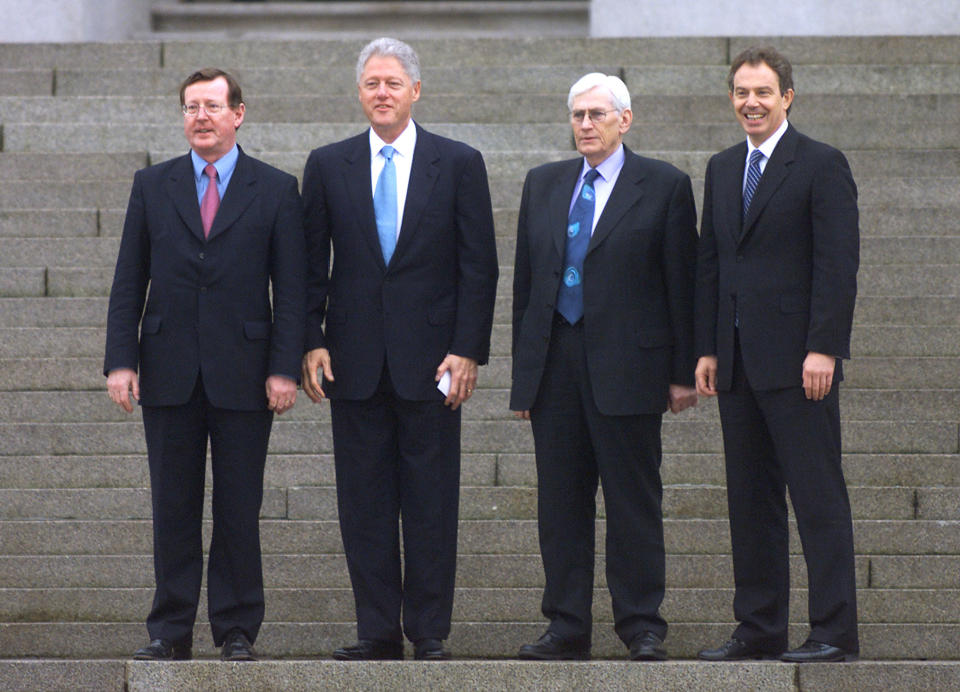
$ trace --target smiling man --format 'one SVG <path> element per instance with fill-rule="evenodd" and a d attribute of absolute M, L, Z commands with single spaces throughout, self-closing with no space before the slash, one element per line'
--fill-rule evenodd
<path fill-rule="evenodd" d="M 235 141 L 246 112 L 239 84 L 224 71 L 209 67 L 189 75 L 180 90 L 183 125 L 190 153 L 136 172 L 125 221 L 109 305 L 104 371 L 110 398 L 127 413 L 132 412 L 131 395 L 141 404 L 150 470 L 154 528 L 155 598 L 146 624 L 152 642 L 134 653 L 135 660 L 189 659 L 203 570 L 202 520 L 208 440 L 212 459 L 213 528 L 208 561 L 208 611 L 214 642 L 225 660 L 249 660 L 265 612 L 258 524 L 267 446 L 274 413 L 282 414 L 295 404 L 304 330 L 305 257 L 301 203 L 295 178 L 246 155 Z"/>
<path fill-rule="evenodd" d="M 362 49 L 357 65 L 358 97 L 371 128 L 359 135 L 311 152 L 305 167 L 303 185 L 309 266 L 306 352 L 303 361 L 304 390 L 314 402 L 330 398 L 340 527 L 355 598 L 359 642 L 335 650 L 334 657 L 341 660 L 402 659 L 404 635 L 414 643 L 417 660 L 438 660 L 450 657 L 443 644 L 450 631 L 456 561 L 460 460 L 460 405 L 471 398 L 477 384 L 478 366 L 487 362 L 498 271 L 491 204 L 483 158 L 474 148 L 430 133 L 412 120 L 412 106 L 420 97 L 420 67 L 415 51 L 402 41 L 381 37 Z M 402 576 L 399 518 L 403 526 Z"/>
<path fill-rule="evenodd" d="M 839 383 L 842 378 L 841 359 L 849 357 L 859 251 L 857 190 L 846 160 L 839 151 L 800 134 L 786 119 L 794 98 L 791 64 L 773 48 L 750 48 L 735 58 L 728 75 L 729 96 L 736 116 L 747 136 L 745 141 L 714 156 L 707 165 L 697 273 L 697 391 L 704 396 L 718 395 L 723 435 L 735 582 L 734 613 L 739 625 L 726 644 L 699 652 L 700 658 L 713 661 L 778 656 L 790 662 L 850 661 L 859 653 L 851 512 L 841 465 Z M 810 632 L 805 644 L 787 653 L 790 589 L 786 488 L 790 493 L 808 571 Z"/>
<path fill-rule="evenodd" d="M 601 479 L 605 502 L 607 581 L 612 598 L 615 630 L 634 660 L 664 660 L 667 624 L 659 614 L 665 583 L 660 467 L 662 414 L 695 405 L 693 335 L 694 270 L 696 257 L 696 217 L 690 177 L 665 162 L 639 156 L 621 144 L 632 123 L 630 94 L 619 77 L 590 73 L 576 82 L 569 91 L 570 122 L 580 158 L 535 167 L 526 176 L 519 214 L 513 297 L 513 377 L 510 408 L 532 423 L 538 482 L 538 526 L 546 583 L 541 606 L 549 628 L 538 641 L 521 647 L 519 658 L 543 660 L 588 659 L 591 650 L 596 492 Z"/>

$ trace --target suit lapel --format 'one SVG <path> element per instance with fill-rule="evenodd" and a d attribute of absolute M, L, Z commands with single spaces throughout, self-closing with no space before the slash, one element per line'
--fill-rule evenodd
<path fill-rule="evenodd" d="M 419 226 L 419 220 L 429 200 L 439 175 L 439 163 L 441 155 L 433 136 L 416 124 L 417 136 L 404 206 L 404 212 L 396 247 L 395 254 L 401 256 L 410 245 L 413 237 Z"/>
<path fill-rule="evenodd" d="M 552 188 L 547 205 L 548 222 L 547 227 L 551 232 L 558 255 L 562 261 L 565 255 L 568 221 L 572 196 L 584 164 L 581 156 L 562 167 Z"/>
<path fill-rule="evenodd" d="M 255 173 L 248 157 L 239 148 L 239 156 L 233 173 L 210 230 L 208 240 L 211 240 L 226 230 L 235 223 L 247 207 L 251 204 L 257 193 Z"/>
<path fill-rule="evenodd" d="M 182 221 L 187 227 L 199 240 L 203 241 L 204 237 L 193 167 L 191 157 L 189 153 L 175 162 L 171 167 L 169 177 L 167 181 L 167 191 Z"/>
<path fill-rule="evenodd" d="M 357 219 L 357 225 L 381 268 L 385 267 L 375 219 L 371 186 L 371 154 L 369 142 L 369 133 L 366 131 L 354 138 L 354 144 L 345 157 L 345 165 L 343 169 L 344 183 Z"/>
<path fill-rule="evenodd" d="M 596 224 L 588 248 L 588 254 L 603 242 L 627 211 L 637 203 L 642 195 L 641 185 L 645 177 L 642 161 L 639 157 L 624 147 L 624 163 L 613 189 Z"/>
<path fill-rule="evenodd" d="M 790 125 L 778 143 L 765 167 L 750 207 L 744 220 L 743 229 L 740 243 L 744 241 L 751 233 L 759 216 L 774 193 L 789 175 L 789 167 L 793 161 L 798 138 L 796 130 Z"/>

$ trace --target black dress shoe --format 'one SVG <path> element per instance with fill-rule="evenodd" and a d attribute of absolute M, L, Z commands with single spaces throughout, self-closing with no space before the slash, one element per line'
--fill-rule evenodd
<path fill-rule="evenodd" d="M 451 656 L 449 652 L 443 648 L 443 644 L 442 640 L 429 638 L 420 640 L 415 643 L 415 650 L 414 652 L 416 660 L 431 661 L 449 660 Z"/>
<path fill-rule="evenodd" d="M 523 660 L 590 660 L 590 641 L 587 637 L 564 638 L 548 630 L 536 643 L 524 645 L 519 650 L 518 657 Z"/>
<path fill-rule="evenodd" d="M 783 653 L 779 658 L 783 661 L 795 663 L 816 662 L 841 662 L 858 660 L 858 654 L 829 644 L 808 640 L 800 647 Z"/>
<path fill-rule="evenodd" d="M 333 658 L 337 660 L 355 661 L 364 660 L 403 660 L 403 646 L 402 642 L 370 640 L 359 640 L 356 644 L 339 648 L 333 652 Z"/>
<path fill-rule="evenodd" d="M 221 659 L 225 661 L 255 661 L 256 659 L 253 650 L 252 644 L 244 633 L 238 629 L 232 629 L 226 634 L 221 652 Z"/>
<path fill-rule="evenodd" d="M 667 655 L 666 651 L 663 647 L 663 640 L 653 632 L 648 631 L 634 637 L 629 646 L 630 656 L 631 660 L 640 661 L 663 661 L 667 659 Z"/>
<path fill-rule="evenodd" d="M 698 659 L 710 661 L 734 661 L 750 659 L 760 659 L 777 656 L 780 652 L 766 650 L 756 645 L 747 643 L 737 638 L 733 637 L 718 648 L 701 650 L 698 654 Z"/>
<path fill-rule="evenodd" d="M 188 639 L 177 642 L 173 642 L 163 639 L 154 639 L 146 646 L 136 650 L 133 655 L 133 660 L 149 661 L 170 660 L 190 660 L 192 657 L 192 641 Z"/>

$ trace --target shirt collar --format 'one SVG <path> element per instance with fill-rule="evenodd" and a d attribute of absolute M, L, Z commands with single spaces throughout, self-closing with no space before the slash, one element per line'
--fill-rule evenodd
<path fill-rule="evenodd" d="M 621 142 L 616 150 L 596 167 L 596 169 L 603 180 L 608 182 L 622 168 L 625 158 L 624 148 Z M 592 168 L 584 157 L 583 164 L 580 176 L 581 178 Z"/>
<path fill-rule="evenodd" d="M 213 163 L 218 173 L 218 177 L 221 182 L 227 179 L 232 173 L 238 160 L 239 152 L 237 144 L 234 144 L 230 151 Z M 196 181 L 200 180 L 208 163 L 198 155 L 195 151 L 191 149 L 191 155 Z"/>
<path fill-rule="evenodd" d="M 414 121 L 411 119 L 405 128 L 397 138 L 390 144 L 402 157 L 406 157 L 408 160 L 412 158 L 416 143 L 416 127 Z M 369 136 L 370 148 L 372 156 L 376 156 L 387 143 L 382 140 L 371 127 L 369 130 Z"/>
<path fill-rule="evenodd" d="M 779 141 L 788 128 L 788 122 L 785 118 L 779 128 L 758 147 L 754 146 L 748 136 L 747 141 L 747 159 L 748 161 L 754 149 L 759 149 L 766 159 L 769 160 L 773 152 Z"/>

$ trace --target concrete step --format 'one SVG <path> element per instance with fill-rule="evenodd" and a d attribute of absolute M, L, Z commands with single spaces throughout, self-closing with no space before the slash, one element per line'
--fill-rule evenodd
<path fill-rule="evenodd" d="M 960 664 L 944 661 L 896 661 L 851 663 L 844 666 L 807 666 L 768 661 L 711 665 L 690 661 L 676 661 L 653 666 L 631 664 L 623 661 L 565 662 L 536 663 L 525 661 L 455 661 L 439 665 L 396 662 L 348 663 L 319 660 L 263 661 L 234 667 L 202 660 L 161 665 L 139 662 L 84 660 L 39 660 L 0 661 L 0 673 L 11 691 L 34 690 L 39 680 L 48 691 L 79 687 L 109 691 L 119 690 L 198 689 L 249 691 L 320 688 L 396 690 L 427 689 L 472 692 L 511 689 L 583 690 L 587 691 L 643 689 L 710 691 L 721 689 L 762 689 L 774 692 L 803 692 L 828 689 L 839 690 L 886 691 L 888 683 L 905 692 L 953 688 L 960 684 Z"/>
<path fill-rule="evenodd" d="M 289 37 L 339 38 L 388 34 L 407 38 L 463 36 L 473 38 L 480 36 L 586 36 L 589 32 L 589 2 L 578 0 L 530 2 L 475 0 L 471 2 L 401 2 L 385 6 L 376 2 L 287 3 L 279 7 L 270 3 L 242 4 L 227 4 L 216 2 L 199 2 L 188 4 L 155 4 L 151 11 L 151 36 L 161 38 L 170 33 L 182 37 L 232 38 Z"/>
<path fill-rule="evenodd" d="M 22 623 L 65 622 L 140 622 L 149 611 L 154 589 L 150 587 L 135 588 L 74 588 L 68 589 L 0 588 L 0 621 Z M 858 594 L 858 621 L 862 624 L 960 624 L 960 589 L 932 589 L 912 590 L 898 589 L 861 589 Z M 355 605 L 352 590 L 348 587 L 334 588 L 269 588 L 265 594 L 266 609 L 264 627 L 277 623 L 350 623 L 355 621 Z M 455 592 L 453 618 L 454 628 L 460 622 L 541 622 L 540 604 L 543 588 L 459 588 Z M 670 624 L 729 621 L 734 592 L 732 588 L 697 589 L 669 587 L 666 591 L 661 613 Z M 607 588 L 595 588 L 593 616 L 596 623 L 612 626 L 613 617 Z M 802 624 L 808 615 L 806 589 L 794 589 L 791 594 L 790 622 Z M 199 613 L 206 613 L 206 598 L 201 598 Z M 198 616 L 198 623 L 208 622 L 204 616 Z"/>
<path fill-rule="evenodd" d="M 104 380 L 100 387 L 82 391 L 58 389 L 43 391 L 9 390 L 0 392 L 0 408 L 4 413 L 4 421 L 10 423 L 64 423 L 127 422 L 132 417 L 112 404 L 106 396 Z M 855 387 L 844 381 L 841 395 L 844 417 L 851 420 L 874 421 L 913 419 L 936 421 L 952 420 L 960 407 L 960 390 L 937 387 L 926 389 L 902 388 Z M 464 420 L 494 420 L 513 421 L 513 414 L 509 410 L 509 386 L 496 386 L 486 378 L 486 371 L 481 368 L 477 391 L 464 408 Z M 301 395 L 296 405 L 277 420 L 278 422 L 309 421 L 324 425 L 329 424 L 329 408 L 326 404 L 314 405 Z M 675 422 L 714 421 L 718 419 L 716 399 L 702 398 L 696 408 L 688 409 L 678 416 L 666 415 L 668 425 Z M 139 419 L 139 412 L 133 418 Z"/>
<path fill-rule="evenodd" d="M 99 488 L 144 488 L 150 485 L 146 455 L 100 455 L 78 454 L 56 456 L 24 455 L 0 457 L 0 488 L 17 489 L 63 488 L 68 489 Z M 845 477 L 849 486 L 902 487 L 914 489 L 937 487 L 960 488 L 960 457 L 956 454 L 846 453 L 843 462 Z M 536 487 L 537 481 L 533 453 L 466 453 L 461 458 L 461 484 L 465 486 Z M 313 486 L 330 487 L 335 483 L 332 454 L 309 453 L 305 454 L 269 454 L 264 483 L 267 488 L 281 488 Z M 724 464 L 721 452 L 684 453 L 666 452 L 660 469 L 662 480 L 667 486 L 696 485 L 724 486 L 725 482 Z M 207 484 L 213 483 L 208 470 Z"/>
<path fill-rule="evenodd" d="M 44 237 L 97 236 L 100 231 L 100 220 L 97 208 L 55 209 L 8 209 L 0 210 L 0 237 Z M 112 235 L 119 235 L 121 231 L 122 217 L 121 221 L 111 226 Z"/>
<path fill-rule="evenodd" d="M 133 488 L 90 488 L 72 489 L 50 488 L 24 489 L 0 489 L 0 520 L 53 519 L 151 519 L 150 491 L 148 487 Z M 849 491 L 854 519 L 893 519 L 960 520 L 960 487 L 941 488 L 877 487 L 850 486 Z M 462 520 L 529 519 L 537 516 L 537 493 L 534 487 L 483 487 L 461 486 L 459 515 Z M 336 490 L 332 485 L 282 488 L 266 487 L 260 515 L 262 519 L 336 520 L 338 516 Z M 727 517 L 727 497 L 725 488 L 718 485 L 665 485 L 663 493 L 663 513 L 665 517 L 679 519 L 714 519 Z M 599 516 L 605 516 L 602 499 L 597 508 Z M 210 517 L 208 492 L 205 514 Z"/>
<path fill-rule="evenodd" d="M 173 126 L 131 123 L 122 128 L 103 123 L 10 123 L 4 125 L 4 150 L 18 152 L 104 152 L 113 153 L 149 150 L 182 152 L 186 151 L 181 128 Z M 923 128 L 893 131 L 894 124 L 881 119 L 855 122 L 814 123 L 805 129 L 806 134 L 843 149 L 948 148 L 956 146 L 955 123 L 935 123 Z M 483 151 L 514 151 L 520 142 L 531 150 L 572 150 L 570 125 L 561 122 L 542 124 L 518 123 L 505 132 L 501 124 L 426 123 L 435 133 L 465 142 Z M 728 118 L 713 124 L 704 123 L 693 130 L 685 123 L 664 124 L 658 127 L 631 129 L 624 138 L 625 144 L 638 151 L 667 150 L 718 151 L 741 140 L 742 132 L 734 121 Z M 362 131 L 360 123 L 354 129 L 324 122 L 307 124 L 293 123 L 249 123 L 243 127 L 238 139 L 248 152 L 255 155 L 262 151 L 305 151 Z"/>
<path fill-rule="evenodd" d="M 432 87 L 440 94 L 454 85 L 458 92 L 480 95 L 525 92 L 556 94 L 561 101 L 572 83 L 586 72 L 593 71 L 620 74 L 631 92 L 646 94 L 723 96 L 728 66 L 724 64 L 694 64 L 638 65 L 613 62 L 614 53 L 597 62 L 580 61 L 574 56 L 561 64 L 494 66 L 443 66 L 422 62 L 422 79 L 428 96 Z M 955 64 L 894 65 L 888 64 L 857 65 L 806 65 L 795 70 L 795 81 L 800 93 L 838 95 L 905 95 L 960 94 L 960 80 Z M 56 70 L 55 87 L 49 70 L 5 70 L 11 83 L 7 90 L 0 81 L 0 93 L 11 95 L 104 96 L 127 96 L 138 93 L 161 96 L 176 94 L 185 73 L 171 69 L 72 69 L 68 67 Z M 233 71 L 244 90 L 262 97 L 276 94 L 353 93 L 357 85 L 354 71 L 348 68 L 318 65 L 309 67 L 238 67 Z M 27 74 L 40 82 L 25 94 Z"/>
<path fill-rule="evenodd" d="M 8 455 L 36 456 L 86 454 L 122 455 L 145 453 L 145 445 L 139 420 L 118 423 L 0 423 L 0 448 Z M 860 421 L 846 419 L 843 424 L 844 448 L 852 453 L 919 453 L 952 454 L 958 451 L 957 421 L 900 420 Z M 528 422 L 516 420 L 467 420 L 463 421 L 461 440 L 462 451 L 469 453 L 524 453 L 534 451 Z M 721 445 L 719 421 L 701 421 L 679 416 L 664 420 L 663 431 L 664 450 L 680 453 L 719 452 Z M 279 420 L 274 423 L 269 450 L 281 454 L 330 453 L 332 449 L 329 427 L 312 421 Z"/>
<path fill-rule="evenodd" d="M 0 555 L 142 555 L 151 553 L 152 533 L 150 520 L 0 520 Z M 960 556 L 960 520 L 876 520 L 854 519 L 856 554 Z M 342 553 L 338 522 L 334 520 L 263 519 L 260 524 L 264 554 L 319 554 Z M 538 554 L 536 519 L 515 520 L 460 520 L 458 554 Z M 724 555 L 729 552 L 729 532 L 727 519 L 665 519 L 664 524 L 666 553 Z M 799 538 L 791 521 L 791 552 L 799 555 Z M 597 546 L 604 545 L 605 529 L 603 522 L 597 522 Z M 204 522 L 204 544 L 208 545 L 210 522 Z"/>
<path fill-rule="evenodd" d="M 0 647 L 12 657 L 38 656 L 44 658 L 127 658 L 133 649 L 147 642 L 143 623 L 0 623 Z M 859 629 L 862 655 L 872 660 L 936 659 L 947 660 L 956 657 L 955 642 L 960 633 L 958 624 L 863 624 Z M 262 658 L 327 658 L 335 647 L 357 640 L 355 623 L 282 623 L 265 625 L 255 645 Z M 457 659 L 514 657 L 520 646 L 538 639 L 547 625 L 542 621 L 513 623 L 457 622 L 447 642 Z M 317 684 L 317 678 L 286 679 L 278 688 L 268 687 L 252 672 L 266 664 L 230 665 L 210 661 L 207 675 L 190 683 L 193 689 L 308 689 Z M 676 659 L 693 658 L 698 650 L 726 640 L 735 625 L 732 621 L 672 624 L 666 643 L 668 653 Z M 387 689 L 464 689 L 463 672 L 455 671 L 455 684 L 449 688 L 436 687 L 431 676 L 467 663 L 458 661 L 439 665 L 377 663 L 375 670 L 391 672 Z M 668 686 L 660 676 L 676 669 L 679 663 L 651 666 L 619 663 L 619 676 L 630 676 L 633 671 L 647 671 L 643 679 L 617 677 L 625 689 L 689 689 L 689 673 Z M 207 662 L 161 664 L 128 664 L 128 670 L 143 670 L 143 682 L 131 682 L 129 689 L 181 689 L 168 677 L 174 670 L 190 671 Z M 595 625 L 593 636 L 593 657 L 625 661 L 627 651 L 609 623 Z M 609 683 L 591 687 L 597 676 L 591 664 L 579 663 L 570 687 L 545 687 L 548 673 L 531 678 L 531 689 L 611 689 Z M 778 662 L 744 664 L 746 671 L 767 672 L 785 678 L 791 686 L 801 670 Z M 194 655 L 201 658 L 218 657 L 207 627 L 198 625 L 194 633 Z M 353 664 L 335 665 L 337 688 L 348 688 L 358 668 Z M 525 670 L 539 671 L 539 664 L 515 661 L 518 670 L 501 689 L 517 689 Z M 797 623 L 790 628 L 790 646 L 800 646 L 810 630 L 806 625 Z M 697 663 L 688 664 L 726 679 L 732 666 Z M 745 689 L 773 689 L 766 674 L 756 682 L 747 681 Z M 213 683 L 220 671 L 244 671 L 230 676 L 223 687 L 215 687 Z M 548 670 L 565 671 L 565 663 L 549 663 Z M 810 666 L 814 669 L 845 668 L 849 666 Z M 493 669 L 497 664 L 482 662 L 482 670 Z M 357 681 L 370 682 L 370 672 Z M 289 667 L 295 661 L 272 663 Z M 739 678 L 734 681 L 734 689 L 741 689 Z M 836 689 L 827 685 L 808 689 Z M 948 690 L 956 678 L 948 678 Z M 493 678 L 503 681 L 502 673 Z"/>
<path fill-rule="evenodd" d="M 6 589 L 146 588 L 154 586 L 152 554 L 102 555 L 69 555 L 0 555 L 0 574 Z M 856 557 L 856 576 L 858 589 L 866 589 L 883 582 L 888 589 L 955 588 L 955 570 L 960 564 L 960 556 L 894 556 L 870 555 Z M 458 555 L 456 583 L 461 588 L 544 588 L 544 575 L 539 554 L 488 554 L 462 553 Z M 265 587 L 273 589 L 324 588 L 348 588 L 350 584 L 345 555 L 333 554 L 270 554 L 263 557 Z M 732 558 L 729 554 L 697 555 L 666 554 L 666 575 L 669 588 L 732 588 Z M 791 575 L 795 588 L 806 587 L 806 572 L 802 555 L 792 555 L 790 559 Z M 598 588 L 606 588 L 605 557 L 601 551 L 596 558 L 594 580 Z"/>
<path fill-rule="evenodd" d="M 567 84 L 555 90 L 537 85 L 536 90 L 526 89 L 510 94 L 509 100 L 486 98 L 480 99 L 456 82 L 428 81 L 422 98 L 414 107 L 415 117 L 422 122 L 537 123 L 563 123 L 567 121 L 566 93 L 576 76 Z M 0 123 L 126 122 L 125 114 L 136 111 L 141 114 L 141 121 L 170 126 L 179 117 L 176 89 L 162 91 L 159 84 L 155 95 L 134 96 L 132 92 L 113 94 L 106 100 L 101 95 L 13 96 L 0 95 Z M 791 121 L 802 130 L 813 123 L 835 121 L 841 118 L 862 118 L 864 113 L 897 121 L 924 120 L 932 122 L 957 122 L 960 118 L 960 94 L 894 95 L 821 94 L 804 93 L 791 113 Z M 356 124 L 365 123 L 351 78 L 351 67 L 337 67 L 337 80 L 317 85 L 316 90 L 264 94 L 269 85 L 256 90 L 241 79 L 246 106 L 246 123 L 313 123 L 323 121 Z M 635 127 L 681 121 L 690 124 L 725 122 L 733 117 L 727 96 L 720 86 L 714 94 L 663 94 L 634 90 L 631 96 Z M 591 62 L 575 67 L 584 73 L 593 70 Z M 172 73 L 180 80 L 192 67 L 185 71 Z M 924 170 L 940 170 L 934 164 Z M 557 87 L 558 83 L 551 79 L 550 88 Z"/>
<path fill-rule="evenodd" d="M 29 155 L 13 152 L 1 152 L 0 157 L 0 176 L 7 181 L 43 181 L 44 185 L 56 182 L 94 181 L 115 180 L 130 183 L 134 171 L 147 165 L 147 157 L 144 153 L 127 152 L 107 154 L 95 153 L 51 153 L 39 155 Z M 49 114 L 54 104 L 60 103 L 58 99 L 46 99 L 33 103 L 16 104 L 22 109 L 32 109 Z M 8 105 L 5 98 L 0 98 L 0 122 L 11 122 L 11 118 L 4 114 L 3 109 Z M 106 103 L 101 99 L 96 100 L 101 104 Z M 114 108 L 116 104 L 107 104 Z"/>

